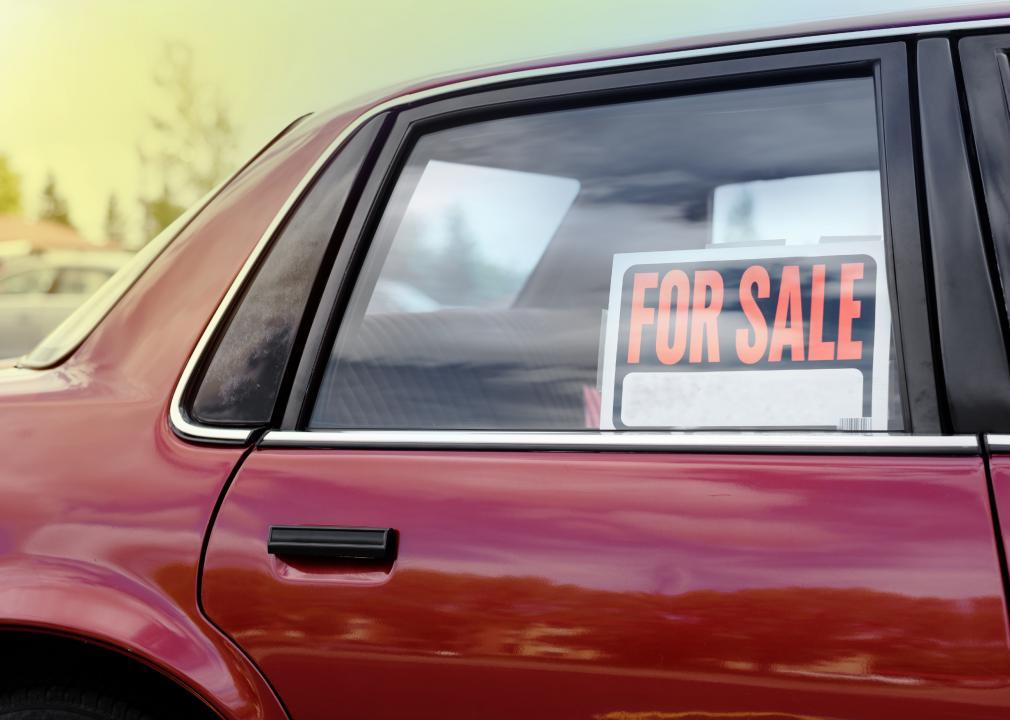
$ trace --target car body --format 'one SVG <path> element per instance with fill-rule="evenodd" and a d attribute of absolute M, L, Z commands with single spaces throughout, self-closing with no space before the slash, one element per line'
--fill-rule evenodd
<path fill-rule="evenodd" d="M 9 358 L 20 356 L 29 351 L 126 263 L 130 257 L 130 253 L 95 250 L 85 252 L 57 251 L 6 260 L 0 273 L 0 357 Z"/>
<path fill-rule="evenodd" d="M 0 615 L 15 690 L 81 674 L 131 678 L 153 709 L 186 699 L 223 718 L 435 717 L 758 718 L 1005 718 L 1010 706 L 1004 519 L 1010 514 L 1010 379 L 1006 296 L 1010 227 L 1005 205 L 1010 124 L 1003 84 L 1010 19 L 919 16 L 847 27 L 795 28 L 510 69 L 423 85 L 364 106 L 300 120 L 141 254 L 40 346 L 0 374 L 0 414 L 9 449 L 0 468 Z"/>

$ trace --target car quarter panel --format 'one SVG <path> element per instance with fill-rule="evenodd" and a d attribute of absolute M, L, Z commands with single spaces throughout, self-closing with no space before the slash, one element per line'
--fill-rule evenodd
<path fill-rule="evenodd" d="M 980 457 L 884 457 L 270 449 L 255 451 L 240 468 L 212 530 L 205 566 L 204 603 L 209 616 L 255 659 L 298 718 L 351 717 L 549 717 L 650 718 L 768 712 L 777 717 L 888 718 L 1003 718 L 1010 707 L 1010 661 L 999 564 L 991 528 L 984 466 Z M 318 525 L 396 528 L 400 556 L 391 568 L 279 559 L 266 553 L 270 525 Z"/>
<path fill-rule="evenodd" d="M 254 666 L 202 615 L 197 598 L 198 570 L 204 534 L 224 484 L 245 450 L 241 448 L 203 447 L 182 441 L 167 423 L 170 399 L 181 372 L 207 322 L 263 232 L 311 166 L 354 114 L 303 124 L 276 142 L 235 178 L 156 260 L 70 359 L 50 370 L 9 369 L 0 373 L 0 423 L 6 432 L 5 460 L 0 469 L 0 559 L 4 580 L 0 595 L 0 625 L 46 629 L 99 640 L 140 657 L 188 685 L 229 718 L 282 718 L 285 712 Z"/>

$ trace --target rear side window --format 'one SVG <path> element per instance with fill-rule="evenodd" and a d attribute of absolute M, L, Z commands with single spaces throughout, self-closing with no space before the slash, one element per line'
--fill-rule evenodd
<path fill-rule="evenodd" d="M 94 292 L 108 280 L 112 273 L 106 270 L 91 268 L 63 268 L 58 274 L 54 290 L 58 294 L 81 294 L 88 295 Z"/>
<path fill-rule="evenodd" d="M 383 121 L 378 117 L 357 130 L 323 171 L 319 180 L 283 227 L 246 292 L 246 297 L 229 320 L 218 341 L 217 349 L 204 370 L 200 384 L 192 399 L 190 414 L 196 421 L 209 425 L 258 425 L 270 419 L 302 318 L 326 250 L 340 218 L 347 198 Z"/>
<path fill-rule="evenodd" d="M 310 428 L 551 430 L 741 428 L 873 430 L 904 430 L 891 312 L 874 79 L 861 77 L 705 93 L 503 118 L 433 132 L 418 138 L 396 183 L 344 315 L 311 416 Z"/>
<path fill-rule="evenodd" d="M 0 279 L 0 294 L 44 294 L 49 292 L 52 288 L 55 271 L 50 268 L 42 268 L 12 273 Z"/>

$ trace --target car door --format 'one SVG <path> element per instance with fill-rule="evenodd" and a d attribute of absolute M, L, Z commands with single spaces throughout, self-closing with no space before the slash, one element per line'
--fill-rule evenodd
<path fill-rule="evenodd" d="M 915 170 L 906 44 L 893 43 L 704 61 L 670 58 L 641 67 L 605 66 L 556 78 L 511 78 L 500 86 L 419 102 L 386 114 L 357 184 L 336 205 L 318 199 L 338 184 L 322 176 L 294 214 L 233 318 L 241 318 L 261 276 L 282 275 L 283 252 L 317 217 L 337 244 L 319 256 L 320 281 L 304 294 L 305 324 L 290 332 L 292 353 L 261 436 L 235 473 L 210 530 L 200 587 L 203 610 L 261 667 L 295 718 L 367 717 L 656 719 L 677 717 L 992 718 L 1006 716 L 1010 670 L 1000 562 L 992 526 L 985 464 L 975 435 L 955 434 L 938 397 Z M 260 385 L 236 371 L 218 378 L 214 356 L 186 411 L 193 420 L 236 428 Z"/>

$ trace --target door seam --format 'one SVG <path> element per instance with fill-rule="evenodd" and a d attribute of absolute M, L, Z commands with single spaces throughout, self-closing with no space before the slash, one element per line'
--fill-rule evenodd
<path fill-rule="evenodd" d="M 204 606 L 203 597 L 203 581 L 207 556 L 211 534 L 223 505 L 233 483 L 247 459 L 256 448 L 263 431 L 258 429 L 250 438 L 250 443 L 243 451 L 228 476 L 221 490 L 210 515 L 202 540 L 197 574 L 196 593 L 197 608 L 202 618 L 226 638 L 256 671 L 270 690 L 286 716 L 290 719 L 292 715 L 284 700 L 270 679 L 251 655 L 223 628 L 211 617 Z"/>
<path fill-rule="evenodd" d="M 1010 606 L 1007 601 L 1010 597 L 1010 572 L 1008 568 L 1005 544 L 997 506 L 991 466 L 991 455 L 986 434 L 981 434 L 979 438 L 981 453 L 984 469 L 990 515 L 994 534 L 994 540 L 998 558 L 1003 595 L 1003 599 L 1005 626 L 1008 637 L 1010 643 Z"/>

